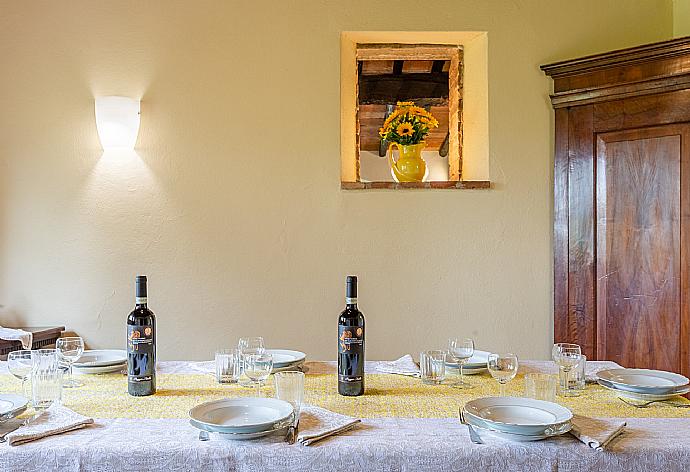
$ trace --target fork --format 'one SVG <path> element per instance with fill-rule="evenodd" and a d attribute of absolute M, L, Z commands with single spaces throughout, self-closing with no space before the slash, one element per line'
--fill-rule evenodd
<path fill-rule="evenodd" d="M 667 400 L 662 400 L 648 401 L 641 403 L 634 403 L 627 400 L 623 398 L 619 397 L 619 401 L 620 400 L 628 405 L 632 406 L 636 408 L 646 408 L 655 403 L 661 403 L 666 405 L 675 407 L 680 408 L 690 408 L 690 404 L 686 404 L 671 402 Z"/>
<path fill-rule="evenodd" d="M 484 443 L 478 433 L 474 429 L 472 425 L 465 420 L 464 413 L 464 406 L 459 409 L 459 417 L 461 423 L 467 426 L 469 434 L 471 441 L 475 444 L 484 444 Z"/>

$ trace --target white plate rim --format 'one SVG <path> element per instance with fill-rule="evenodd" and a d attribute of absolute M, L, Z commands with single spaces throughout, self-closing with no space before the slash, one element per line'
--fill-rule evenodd
<path fill-rule="evenodd" d="M 612 384 L 632 388 L 639 389 L 641 393 L 657 393 L 662 394 L 669 393 L 673 390 L 682 389 L 690 384 L 690 379 L 680 374 L 671 372 L 652 369 L 617 368 L 615 369 L 608 369 L 600 371 L 596 374 L 598 378 L 602 379 Z M 664 379 L 675 383 L 671 386 L 660 386 L 640 385 L 623 382 L 619 380 L 615 380 L 611 377 L 622 373 L 630 373 L 638 375 L 646 375 L 650 377 L 655 377 Z"/>
<path fill-rule="evenodd" d="M 662 401 L 670 399 L 677 396 L 685 395 L 686 393 L 690 393 L 690 386 L 682 389 L 676 392 L 671 392 L 663 394 L 644 393 L 620 389 L 613 384 L 607 385 L 605 380 L 599 378 L 598 384 L 607 389 L 614 392 L 619 396 L 644 401 Z"/>
<path fill-rule="evenodd" d="M 15 412 L 24 408 L 28 405 L 28 399 L 22 396 L 14 394 L 8 394 L 0 393 L 0 400 L 12 403 L 12 407 L 8 410 L 4 411 L 0 411 L 0 417 L 13 414 Z"/>
<path fill-rule="evenodd" d="M 198 423 L 209 427 L 226 429 L 230 432 L 241 432 L 242 430 L 272 427 L 277 423 L 284 421 L 294 413 L 294 409 L 290 403 L 285 401 L 273 398 L 243 397 L 239 398 L 228 398 L 210 401 L 199 404 L 189 410 L 189 417 Z M 280 407 L 289 409 L 288 413 L 273 420 L 261 423 L 230 425 L 223 425 L 207 422 L 194 415 L 198 415 L 204 410 L 216 406 L 220 406 L 223 404 L 235 406 L 242 406 L 246 405 L 251 408 L 251 403 L 265 403 L 272 404 L 275 408 Z"/>
<path fill-rule="evenodd" d="M 572 412 L 567 408 L 559 404 L 546 401 L 520 397 L 483 397 L 466 402 L 464 409 L 465 414 L 471 415 L 478 419 L 487 423 L 511 427 L 526 428 L 536 428 L 554 426 L 562 424 L 571 421 L 573 416 Z M 556 420 L 552 423 L 538 424 L 530 424 L 512 423 L 488 419 L 481 416 L 480 408 L 505 405 L 507 401 L 516 402 L 512 405 L 508 404 L 508 406 L 530 407 L 548 412 L 555 416 Z M 559 420 L 559 414 L 563 416 Z"/>
<path fill-rule="evenodd" d="M 72 364 L 75 367 L 103 367 L 111 365 L 121 364 L 127 361 L 127 354 L 126 350 L 116 349 L 96 349 L 92 350 L 85 350 L 80 358 Z M 80 362 L 81 357 L 85 355 L 89 354 L 93 355 L 95 353 L 111 353 L 119 355 L 121 357 L 114 358 L 109 360 L 97 361 L 84 362 Z"/>
<path fill-rule="evenodd" d="M 122 370 L 127 368 L 127 362 L 124 362 L 120 364 L 116 364 L 105 366 L 96 366 L 82 367 L 74 366 L 74 370 L 78 373 L 87 375 L 92 374 L 90 375 L 109 373 L 114 373 Z"/>
<path fill-rule="evenodd" d="M 280 367 L 296 364 L 302 362 L 306 359 L 306 354 L 300 351 L 284 349 L 266 349 L 265 353 L 272 354 L 279 354 L 291 356 L 294 358 L 291 360 L 286 362 L 282 362 L 274 363 L 275 366 Z"/>

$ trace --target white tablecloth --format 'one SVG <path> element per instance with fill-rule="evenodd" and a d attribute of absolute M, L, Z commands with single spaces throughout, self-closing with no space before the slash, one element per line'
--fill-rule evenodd
<path fill-rule="evenodd" d="M 14 447 L 0 443 L 0 470 L 5 471 L 171 471 L 249 471 L 272 470 L 309 471 L 363 470 L 372 471 L 585 471 L 686 471 L 690 463 L 690 414 L 684 419 L 628 419 L 628 429 L 606 452 L 595 452 L 568 435 L 534 443 L 513 443 L 487 438 L 485 445 L 475 445 L 470 442 L 466 428 L 455 419 L 365 419 L 359 428 L 312 446 L 288 445 L 278 436 L 243 442 L 215 440 L 200 443 L 197 432 L 186 420 L 174 419 L 160 420 L 96 419 L 96 425 L 86 429 Z M 189 362 L 161 362 L 159 371 L 164 372 L 196 372 Z M 333 363 L 307 363 L 312 372 L 333 371 Z M 548 367 L 547 363 L 525 361 L 525 369 L 540 371 Z M 5 371 L 5 365 L 0 365 L 0 372 Z"/>

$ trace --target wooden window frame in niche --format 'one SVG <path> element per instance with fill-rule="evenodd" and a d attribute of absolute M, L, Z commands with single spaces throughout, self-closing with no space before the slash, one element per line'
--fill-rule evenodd
<path fill-rule="evenodd" d="M 449 61 L 448 78 L 449 82 L 448 109 L 449 150 L 448 155 L 448 179 L 444 181 L 410 182 L 399 183 L 394 181 L 372 182 L 362 182 L 360 172 L 360 128 L 359 97 L 359 76 L 355 81 L 356 85 L 355 96 L 356 103 L 355 118 L 356 122 L 355 145 L 355 166 L 356 182 L 342 182 L 342 187 L 347 189 L 368 188 L 475 188 L 474 184 L 467 182 L 462 182 L 463 108 L 463 45 L 435 44 L 368 43 L 356 43 L 356 61 L 387 61 L 406 60 L 427 61 L 440 60 Z M 357 66 L 354 71 L 359 71 Z"/>

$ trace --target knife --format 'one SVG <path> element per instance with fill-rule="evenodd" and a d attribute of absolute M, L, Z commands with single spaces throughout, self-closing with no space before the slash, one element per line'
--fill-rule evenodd
<path fill-rule="evenodd" d="M 293 423 L 288 429 L 285 440 L 290 445 L 294 444 L 296 440 L 298 427 L 299 423 L 299 415 L 297 415 L 296 418 Z"/>

